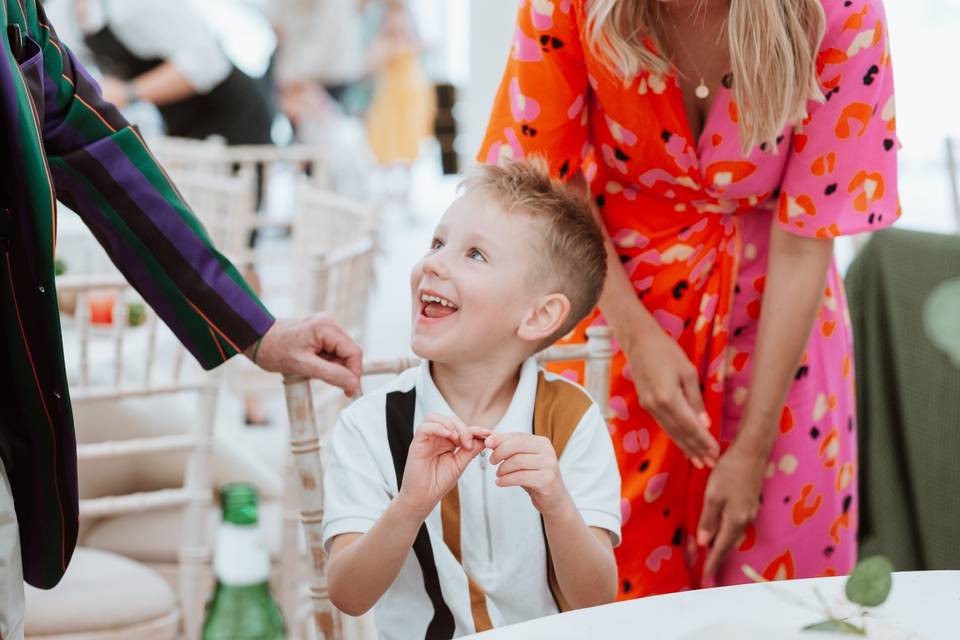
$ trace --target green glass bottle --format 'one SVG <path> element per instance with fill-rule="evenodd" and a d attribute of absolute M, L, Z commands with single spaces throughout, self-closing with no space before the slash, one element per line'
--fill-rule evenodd
<path fill-rule="evenodd" d="M 213 566 L 216 579 L 216 586 L 207 608 L 202 633 L 202 640 L 283 640 L 286 634 L 280 611 L 269 590 L 270 557 L 261 541 L 257 512 L 258 494 L 252 486 L 238 483 L 224 487 L 221 494 L 222 522 L 216 535 Z"/>

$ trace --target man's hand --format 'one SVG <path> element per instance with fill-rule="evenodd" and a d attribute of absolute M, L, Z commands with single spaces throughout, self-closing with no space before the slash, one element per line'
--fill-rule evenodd
<path fill-rule="evenodd" d="M 316 378 L 342 389 L 349 396 L 355 393 L 359 387 L 362 370 L 362 353 L 360 348 L 353 340 L 329 315 L 320 313 L 296 320 L 278 318 L 259 343 L 259 347 L 255 344 L 244 351 L 245 355 L 266 371 L 288 374 L 298 374 L 311 378 Z"/>
<path fill-rule="evenodd" d="M 466 467 L 483 449 L 482 441 L 490 434 L 490 430 L 465 426 L 458 418 L 429 414 L 417 429 L 410 447 L 398 498 L 420 522 L 427 517 L 441 499 L 455 486 Z"/>
<path fill-rule="evenodd" d="M 534 505 L 540 513 L 546 516 L 564 507 L 569 496 L 561 475 L 555 450 L 549 439 L 531 434 L 514 432 L 498 432 L 490 435 L 484 443 L 493 452 L 489 461 L 493 464 L 499 464 L 497 471 L 497 485 L 502 487 L 521 486 L 527 491 Z"/>

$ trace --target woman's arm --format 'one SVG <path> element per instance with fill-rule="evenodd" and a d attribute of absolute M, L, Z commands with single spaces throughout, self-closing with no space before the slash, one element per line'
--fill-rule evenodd
<path fill-rule="evenodd" d="M 696 466 L 713 465 L 719 454 L 719 446 L 709 431 L 709 418 L 704 410 L 698 371 L 677 343 L 666 334 L 641 301 L 595 208 L 591 208 L 604 237 L 607 254 L 607 276 L 598 306 L 631 365 L 640 404 L 651 414 Z M 578 172 L 570 181 L 571 188 L 589 196 L 589 191 L 582 173 Z"/>
<path fill-rule="evenodd" d="M 833 240 L 796 236 L 774 224 L 771 231 L 770 254 L 748 395 L 736 438 L 718 463 L 708 483 L 697 542 L 702 545 L 715 540 L 704 569 L 705 575 L 713 574 L 746 527 L 756 516 L 764 472 L 772 446 L 777 436 L 779 419 L 796 370 L 802 359 L 824 292 L 826 277 L 833 254 Z"/>

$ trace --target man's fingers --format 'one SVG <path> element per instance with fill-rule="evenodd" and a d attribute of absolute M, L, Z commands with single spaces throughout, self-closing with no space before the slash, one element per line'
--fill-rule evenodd
<path fill-rule="evenodd" d="M 359 387 L 360 379 L 357 374 L 345 366 L 325 359 L 319 356 L 313 355 L 301 362 L 302 370 L 298 372 L 309 377 L 315 378 L 344 390 L 348 395 L 352 395 Z"/>
<path fill-rule="evenodd" d="M 714 575 L 742 533 L 743 529 L 729 514 L 724 514 L 721 521 L 720 530 L 715 540 L 714 544 L 707 557 L 704 567 L 704 575 L 708 577 Z"/>

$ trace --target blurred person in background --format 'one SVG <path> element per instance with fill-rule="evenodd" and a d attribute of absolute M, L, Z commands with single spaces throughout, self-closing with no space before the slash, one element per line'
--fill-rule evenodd
<path fill-rule="evenodd" d="M 168 136 L 202 139 L 215 135 L 223 137 L 228 144 L 268 144 L 272 142 L 271 131 L 275 114 L 272 98 L 264 84 L 240 70 L 227 56 L 220 45 L 214 31 L 188 0 L 75 0 L 76 17 L 86 45 L 103 75 L 101 82 L 105 99 L 121 108 L 141 100 L 152 103 L 158 108 Z"/>
<path fill-rule="evenodd" d="M 279 44 L 276 60 L 276 72 L 282 108 L 297 128 L 305 112 L 315 108 L 321 98 L 313 94 L 319 90 L 342 106 L 349 90 L 364 77 L 365 69 L 362 36 L 361 0 L 269 0 L 268 13 L 277 33 Z"/>
<path fill-rule="evenodd" d="M 408 8 L 403 0 L 392 0 L 387 3 L 379 32 L 368 53 L 368 66 L 376 76 L 376 87 L 372 103 L 366 117 L 369 144 L 377 161 L 386 171 L 385 176 L 393 199 L 402 203 L 409 209 L 410 171 L 419 154 L 421 143 L 432 134 L 435 103 L 433 86 L 417 59 L 424 47 L 417 37 Z"/>
<path fill-rule="evenodd" d="M 355 115 L 362 106 L 367 73 L 364 51 L 362 10 L 365 5 L 364 0 L 269 0 L 268 12 L 277 36 L 278 46 L 275 64 L 280 108 L 292 124 L 295 141 L 315 146 L 324 159 L 326 178 L 331 189 L 354 198 L 365 199 L 369 197 L 369 177 L 374 166 L 362 121 Z"/>

